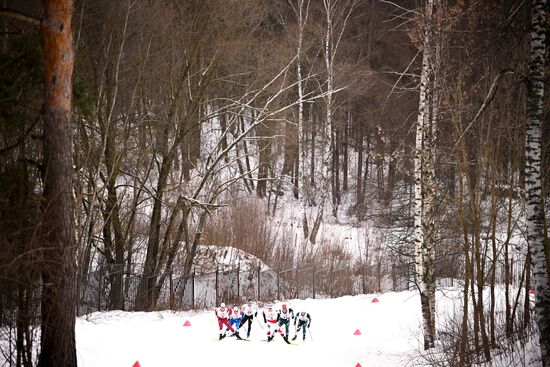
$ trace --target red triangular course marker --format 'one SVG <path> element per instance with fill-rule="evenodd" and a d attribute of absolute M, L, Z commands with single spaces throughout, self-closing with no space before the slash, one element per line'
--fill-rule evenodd
<path fill-rule="evenodd" d="M 373 303 L 377 303 L 380 301 L 376 298 L 377 297 L 373 298 L 371 302 Z"/>
<path fill-rule="evenodd" d="M 361 335 L 361 333 L 359 329 L 357 329 L 354 333 L 353 335 Z"/>
<path fill-rule="evenodd" d="M 139 361 L 136 361 L 132 367 L 141 367 Z"/>
<path fill-rule="evenodd" d="M 528 292 L 531 294 L 535 294 L 535 291 L 536 290 L 532 289 Z"/>
<path fill-rule="evenodd" d="M 362 367 L 360 363 L 356 363 L 358 364 L 354 367 Z"/>
<path fill-rule="evenodd" d="M 190 324 L 189 320 L 186 320 L 184 324 L 182 325 L 185 327 L 191 326 L 191 322 Z"/>

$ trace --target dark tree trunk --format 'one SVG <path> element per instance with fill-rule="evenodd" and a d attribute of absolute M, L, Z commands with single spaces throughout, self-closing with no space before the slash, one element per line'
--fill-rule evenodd
<path fill-rule="evenodd" d="M 310 118 L 309 118 L 311 133 L 310 150 L 311 148 L 310 155 L 310 179 L 311 187 L 315 187 L 315 150 L 316 128 L 317 125 L 314 118 L 314 106 L 313 102 L 309 107 L 310 109 L 309 114 Z"/>
<path fill-rule="evenodd" d="M 348 131 L 351 124 L 351 111 L 349 111 L 347 119 L 345 119 L 344 129 L 343 133 L 342 150 L 343 157 L 342 168 L 343 179 L 342 186 L 342 190 L 347 193 L 348 189 L 348 168 L 349 164 L 348 145 Z"/>
<path fill-rule="evenodd" d="M 396 163 L 397 159 L 395 157 L 395 151 L 398 147 L 398 142 L 394 136 L 390 136 L 390 147 L 388 169 L 387 178 L 387 182 L 385 190 L 385 203 L 388 207 L 391 203 L 393 195 L 393 191 L 395 184 Z"/>
<path fill-rule="evenodd" d="M 221 132 L 222 133 L 221 138 L 221 149 L 222 151 L 226 149 L 228 144 L 227 143 L 227 118 L 226 113 L 222 112 L 219 117 Z M 229 163 L 229 156 L 225 156 L 224 159 L 225 163 Z"/>
<path fill-rule="evenodd" d="M 41 303 L 41 350 L 38 361 L 39 367 L 77 367 L 75 341 L 75 314 L 76 310 L 75 263 L 74 210 L 72 191 L 73 187 L 73 155 L 71 119 L 72 76 L 74 55 L 72 45 L 72 20 L 73 0 L 44 0 L 44 14 L 41 26 L 44 43 L 45 70 L 44 101 L 42 113 L 43 124 L 45 172 L 43 226 L 43 260 L 41 269 L 43 285 Z"/>
<path fill-rule="evenodd" d="M 282 175 L 288 175 L 292 174 L 294 166 L 298 156 L 298 130 L 294 123 L 287 122 L 285 125 L 285 135 L 284 154 L 284 158 L 282 171 Z"/>
<path fill-rule="evenodd" d="M 299 199 L 299 189 L 300 181 L 299 160 L 299 155 L 297 154 L 294 164 L 293 175 L 293 194 L 295 199 Z"/>
<path fill-rule="evenodd" d="M 266 197 L 267 191 L 267 181 L 269 173 L 269 160 L 271 145 L 268 136 L 266 128 L 259 126 L 257 131 L 258 139 L 259 158 L 258 165 L 258 180 L 256 188 L 256 193 L 258 197 L 262 198 Z"/>
<path fill-rule="evenodd" d="M 356 145 L 357 143 L 357 164 L 356 187 L 356 211 L 358 219 L 362 220 L 363 216 L 364 194 L 362 189 L 363 189 L 362 179 L 363 175 L 363 150 L 364 152 L 363 143 L 363 138 L 362 133 L 358 135 Z"/>
<path fill-rule="evenodd" d="M 334 217 L 337 217 L 337 213 L 340 202 L 340 173 L 339 150 L 339 134 L 337 129 L 334 126 L 332 129 L 332 147 L 331 178 L 332 198 L 333 208 L 332 213 Z"/>
<path fill-rule="evenodd" d="M 116 189 L 118 170 L 114 125 L 111 121 L 105 129 L 105 163 L 107 171 L 107 200 L 105 206 L 104 216 L 105 220 L 104 232 L 106 235 L 106 243 L 109 244 L 109 252 L 114 249 L 114 257 L 110 254 L 110 263 L 109 274 L 111 285 L 109 297 L 109 309 L 115 309 L 120 310 L 124 309 L 124 304 L 122 294 L 122 284 L 124 260 L 124 250 L 125 248 L 122 227 L 120 217 L 119 203 Z M 114 237 L 114 244 L 111 237 L 111 230 L 113 231 Z"/>
<path fill-rule="evenodd" d="M 246 169 L 248 173 L 249 184 L 252 191 L 255 190 L 254 179 L 253 181 L 251 166 L 250 161 L 250 157 L 248 151 L 248 147 L 245 139 L 243 139 L 242 142 L 245 159 Z M 240 124 L 241 132 L 245 132 L 244 120 L 242 117 L 238 117 L 240 118 Z"/>

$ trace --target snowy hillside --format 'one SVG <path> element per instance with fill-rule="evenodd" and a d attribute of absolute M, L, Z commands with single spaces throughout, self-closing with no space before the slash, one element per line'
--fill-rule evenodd
<path fill-rule="evenodd" d="M 221 271 L 234 269 L 237 263 L 240 267 L 244 271 L 254 270 L 260 267 L 261 271 L 265 271 L 271 269 L 257 257 L 243 251 L 230 246 L 211 246 L 203 245 L 198 248 L 194 266 L 196 273 L 206 273 L 213 272 L 217 269 Z"/>
<path fill-rule="evenodd" d="M 97 313 L 78 319 L 76 328 L 78 365 L 85 367 L 113 366 L 122 367 L 140 367 L 177 366 L 239 366 L 245 364 L 250 366 L 275 367 L 312 366 L 316 367 L 397 366 L 411 365 L 411 360 L 421 364 L 422 360 L 418 358 L 422 340 L 420 323 L 421 319 L 418 292 L 400 292 L 372 295 L 348 296 L 334 299 L 318 300 L 311 299 L 288 301 L 289 306 L 296 311 L 304 310 L 310 313 L 312 318 L 311 333 L 303 343 L 299 337 L 294 345 L 286 345 L 278 335 L 270 344 L 266 342 L 265 330 L 255 321 L 253 325 L 250 341 L 240 341 L 228 337 L 221 341 L 217 341 L 218 331 L 216 319 L 212 311 L 188 312 L 127 313 L 121 312 Z M 459 307 L 460 289 L 447 289 L 437 293 L 439 324 L 447 321 Z M 184 326 L 187 320 L 192 326 Z M 380 302 L 372 302 L 375 297 Z M 295 333 L 291 327 L 291 337 Z"/>

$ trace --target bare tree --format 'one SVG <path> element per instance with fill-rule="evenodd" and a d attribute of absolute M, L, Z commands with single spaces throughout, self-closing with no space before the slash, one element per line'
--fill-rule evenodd
<path fill-rule="evenodd" d="M 333 151 L 332 135 L 333 125 L 333 117 L 335 110 L 335 95 L 340 89 L 335 84 L 335 80 L 337 72 L 338 58 L 338 51 L 350 18 L 354 11 L 357 3 L 357 0 L 323 0 L 323 10 L 325 14 L 323 58 L 324 58 L 326 75 L 326 97 L 324 98 L 325 106 L 325 119 L 322 132 L 322 147 L 321 172 L 320 197 L 318 210 L 310 234 L 309 239 L 312 244 L 315 244 L 318 232 L 323 218 L 325 203 L 329 193 L 331 178 L 330 170 L 331 166 Z"/>

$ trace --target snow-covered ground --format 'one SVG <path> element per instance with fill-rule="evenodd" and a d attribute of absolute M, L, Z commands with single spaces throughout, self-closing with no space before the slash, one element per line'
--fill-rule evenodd
<path fill-rule="evenodd" d="M 239 341 L 229 337 L 218 342 L 218 326 L 213 311 L 187 312 L 121 312 L 95 313 L 78 319 L 76 328 L 78 365 L 82 367 L 133 367 L 138 362 L 141 367 L 178 366 L 238 366 L 243 365 L 269 367 L 291 366 L 337 367 L 352 366 L 405 366 L 421 347 L 421 338 L 419 297 L 417 292 L 408 291 L 378 295 L 362 295 L 320 300 L 311 299 L 287 301 L 288 305 L 296 311 L 304 310 L 310 313 L 312 318 L 311 335 L 303 342 L 298 338 L 294 345 L 286 345 L 279 335 L 270 343 L 266 342 L 266 332 L 254 320 L 250 341 Z M 453 312 L 455 302 L 460 295 L 460 290 L 438 291 L 438 313 L 444 318 Z M 183 326 L 187 320 L 192 326 Z M 357 329 L 362 335 L 354 335 Z M 376 297 L 380 302 L 371 302 Z M 295 333 L 291 327 L 291 337 Z"/>

